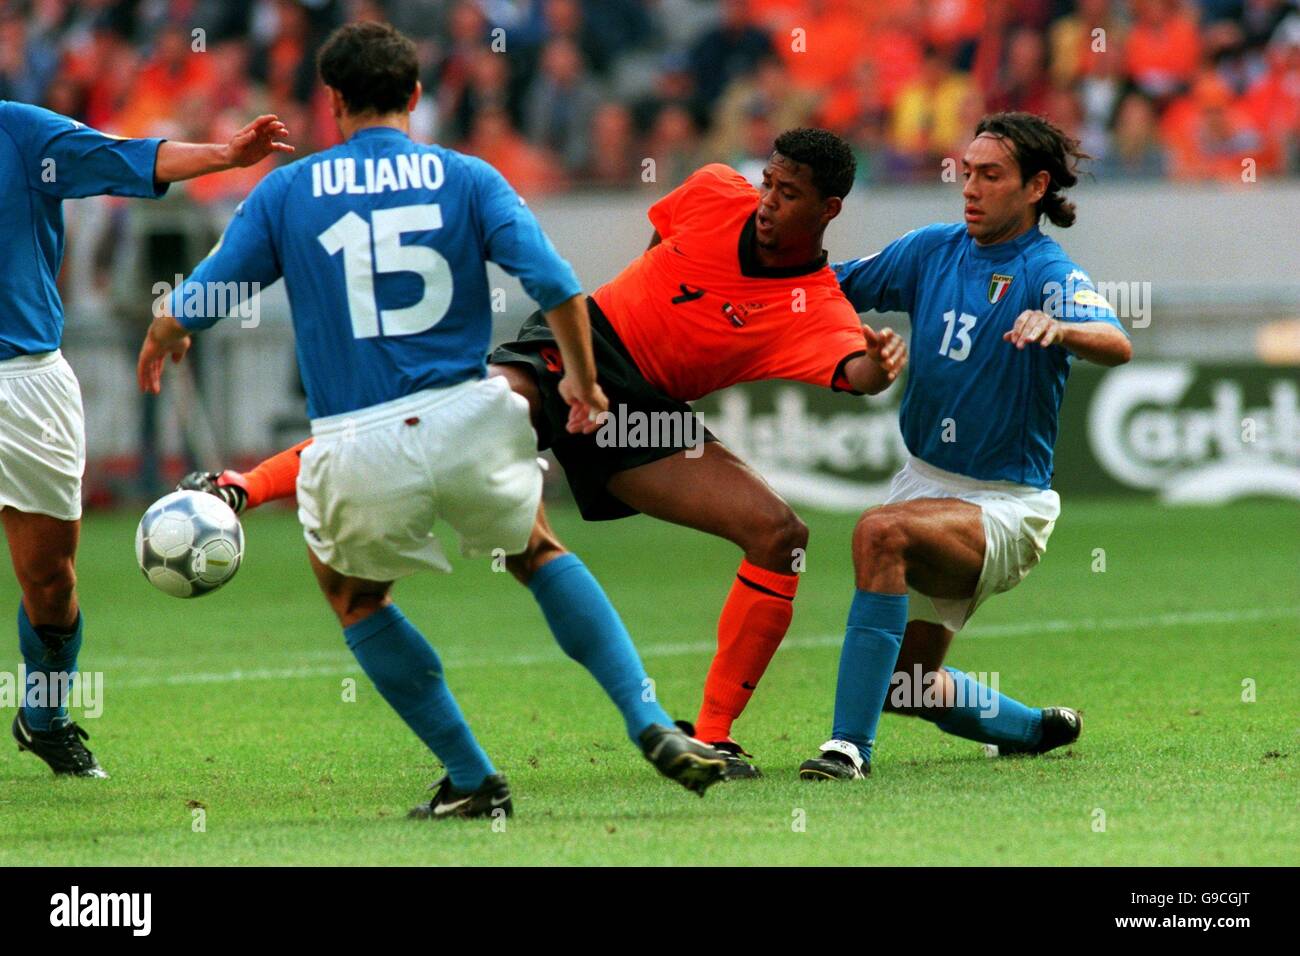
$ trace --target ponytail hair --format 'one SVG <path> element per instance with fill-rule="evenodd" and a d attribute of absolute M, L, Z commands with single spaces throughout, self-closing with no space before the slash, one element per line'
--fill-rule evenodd
<path fill-rule="evenodd" d="M 1037 216 L 1046 216 L 1052 224 L 1066 229 L 1076 221 L 1076 205 L 1066 199 L 1064 192 L 1078 183 L 1078 163 L 1091 157 L 1080 148 L 1080 141 L 1072 137 L 1043 117 L 1024 112 L 1015 111 L 991 114 L 982 118 L 976 127 L 975 135 L 989 134 L 1006 142 L 1020 169 L 1022 184 L 1040 172 L 1047 171 L 1050 180 L 1043 196 L 1036 205 Z"/>

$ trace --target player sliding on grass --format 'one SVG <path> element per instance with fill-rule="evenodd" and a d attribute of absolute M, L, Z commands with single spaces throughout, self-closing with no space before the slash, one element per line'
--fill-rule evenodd
<path fill-rule="evenodd" d="M 744 555 L 718 623 L 718 650 L 709 672 L 695 735 L 727 753 L 730 778 L 758 775 L 730 734 L 789 626 L 798 580 L 795 568 L 808 540 L 806 526 L 760 476 L 706 431 L 693 442 L 688 402 L 740 382 L 768 379 L 797 380 L 838 390 L 877 394 L 891 383 L 905 362 L 905 345 L 896 333 L 866 329 L 838 287 L 821 245 L 826 227 L 839 213 L 854 178 L 855 164 L 849 145 L 825 130 L 797 129 L 778 136 L 759 190 L 726 165 L 706 165 L 648 211 L 654 234 L 646 252 L 590 297 L 589 304 L 597 371 L 620 436 L 632 434 L 635 421 L 674 420 L 680 428 L 657 431 L 655 443 L 611 442 L 565 429 L 568 413 L 560 388 L 567 365 L 541 313 L 527 318 L 516 341 L 492 352 L 492 369 L 528 400 L 541 448 L 554 448 L 585 520 L 617 519 L 640 512 L 726 538 L 740 547 Z M 249 474 L 191 475 L 185 485 L 219 493 L 237 508 L 293 493 L 299 446 L 263 463 Z M 511 569 L 522 579 L 531 565 L 565 553 L 543 516 L 533 534 L 525 564 Z"/>
<path fill-rule="evenodd" d="M 274 115 L 263 115 L 237 133 L 226 145 L 109 137 L 64 116 L 27 104 L 0 101 L 0 220 L 5 224 L 0 282 L 0 516 L 22 597 L 17 617 L 19 646 L 27 676 L 23 704 L 11 725 L 18 747 L 43 759 L 56 774 L 100 778 L 108 776 L 84 744 L 89 735 L 67 717 L 66 697 L 83 639 L 83 619 L 76 591 L 75 563 L 81 516 L 81 483 L 85 462 L 83 410 L 78 380 L 60 351 L 64 314 L 56 284 L 64 249 L 62 200 L 99 195 L 157 198 L 166 192 L 169 183 L 258 162 L 273 152 L 293 149 L 277 140 L 288 132 Z"/>
<path fill-rule="evenodd" d="M 1037 227 L 1042 216 L 1063 229 L 1074 223 L 1076 213 L 1061 191 L 1077 183 L 1078 143 L 1044 119 L 1023 112 L 985 116 L 963 158 L 965 224 L 937 224 L 910 232 L 873 256 L 835 266 L 841 286 L 858 310 L 906 311 L 912 318 L 911 369 L 900 412 L 901 431 L 912 456 L 893 480 L 887 503 L 862 515 L 852 536 L 856 586 L 840 661 L 832 737 L 799 771 L 804 779 L 855 779 L 867 774 L 881 709 L 923 716 L 944 731 L 999 747 L 999 753 L 1042 753 L 1078 739 L 1080 716 L 1068 708 L 1033 709 L 980 685 L 954 668 L 940 669 L 952 638 L 987 597 L 1014 587 L 1040 560 L 1059 512 L 1059 498 L 1050 486 L 1060 403 L 1074 356 L 1111 367 L 1129 361 L 1132 347 L 1112 308 L 1063 250 Z M 917 664 L 925 676 L 920 687 L 912 680 Z"/>
<path fill-rule="evenodd" d="M 592 673 L 622 712 L 628 734 L 661 773 L 702 794 L 725 771 L 723 756 L 683 733 L 656 702 L 631 640 L 598 584 L 575 556 L 529 551 L 543 484 L 526 405 L 502 378 L 485 376 L 491 317 L 485 262 L 492 260 L 516 276 L 543 310 L 570 371 L 556 386 L 568 431 L 592 430 L 607 401 L 596 379 L 585 302 L 573 271 L 502 176 L 482 161 L 441 147 L 414 144 L 408 135 L 408 115 L 420 98 L 415 44 L 384 24 L 342 26 L 321 48 L 319 68 L 344 144 L 274 172 L 256 187 L 234 216 L 219 245 L 171 298 L 171 312 L 153 322 L 139 356 L 140 387 L 157 394 L 164 360 L 184 356 L 190 332 L 209 327 L 221 316 L 205 313 L 207 283 L 264 285 L 285 278 L 315 441 L 303 451 L 297 499 L 312 568 L 355 656 L 380 693 L 447 768 L 432 800 L 411 813 L 417 817 L 479 816 L 512 811 L 510 791 L 465 722 L 443 675 L 440 657 L 389 597 L 393 580 L 424 569 L 451 570 L 431 529 L 439 518 L 454 527 L 468 556 L 504 553 L 515 569 L 527 554 L 526 580 L 562 648 Z"/>

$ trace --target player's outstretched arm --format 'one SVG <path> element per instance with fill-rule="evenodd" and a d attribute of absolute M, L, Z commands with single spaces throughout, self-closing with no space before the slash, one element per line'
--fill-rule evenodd
<path fill-rule="evenodd" d="M 471 168 L 477 177 L 486 243 L 486 258 L 520 279 L 527 294 L 543 308 L 543 314 L 559 346 L 565 371 L 558 390 L 571 409 L 566 429 L 572 433 L 591 433 L 599 428 L 598 416 L 608 408 L 608 401 L 597 382 L 586 299 L 571 266 L 557 252 L 526 205 L 500 173 L 480 160 L 471 160 Z"/>
<path fill-rule="evenodd" d="M 158 146 L 155 164 L 154 177 L 157 182 L 167 183 L 184 180 L 211 173 L 255 164 L 274 152 L 294 152 L 294 146 L 277 140 L 288 135 L 288 130 L 275 114 L 266 114 L 259 117 L 239 131 L 225 144 L 206 144 L 166 141 Z"/>
<path fill-rule="evenodd" d="M 590 330 L 590 322 L 585 296 L 579 294 L 546 311 L 544 316 L 560 348 L 565 375 L 559 386 L 559 392 L 571 407 L 567 430 L 572 433 L 592 433 L 600 427 L 599 414 L 608 410 L 608 401 L 597 380 Z"/>
<path fill-rule="evenodd" d="M 235 308 L 280 278 L 279 260 L 273 235 L 282 194 L 282 179 L 273 173 L 263 179 L 236 211 L 217 245 L 180 286 L 154 302 L 154 316 L 142 345 L 137 364 L 137 380 L 142 391 L 153 394 L 160 393 L 164 360 L 169 356 L 178 363 L 189 348 L 191 332 L 209 328 Z M 219 309 L 207 291 L 217 284 L 237 290 L 233 303 L 225 296 Z"/>
<path fill-rule="evenodd" d="M 1012 329 L 1004 334 L 1003 339 L 1022 351 L 1027 345 L 1037 343 L 1041 348 L 1059 344 L 1078 357 L 1107 367 L 1113 367 L 1127 363 L 1132 357 L 1132 343 L 1122 330 L 1108 322 L 1099 321 L 1085 322 L 1067 322 L 1059 320 L 1042 311 L 1026 310 L 1017 319 Z"/>
<path fill-rule="evenodd" d="M 897 377 L 905 366 L 907 359 L 906 342 L 893 330 L 887 327 L 876 331 L 864 325 L 864 332 L 867 344 L 867 353 L 845 362 L 844 373 L 853 391 L 865 394 L 877 394 L 887 388 Z"/>

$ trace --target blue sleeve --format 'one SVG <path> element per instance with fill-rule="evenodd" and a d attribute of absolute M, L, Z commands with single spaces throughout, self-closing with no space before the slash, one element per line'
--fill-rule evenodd
<path fill-rule="evenodd" d="M 208 329 L 282 276 L 282 266 L 277 248 L 275 227 L 282 198 L 283 179 L 278 171 L 266 177 L 238 207 L 216 246 L 169 298 L 170 313 L 188 330 Z"/>
<path fill-rule="evenodd" d="M 528 294 L 544 312 L 581 293 L 582 287 L 571 266 L 556 250 L 523 200 L 499 172 L 484 162 L 478 161 L 473 164 L 477 172 L 476 185 L 485 257 L 519 279 Z"/>
<path fill-rule="evenodd" d="M 28 173 L 27 178 L 32 188 L 62 199 L 102 195 L 150 198 L 161 197 L 169 186 L 154 180 L 156 154 L 162 139 L 124 139 L 106 135 L 52 111 L 24 104 L 8 103 L 5 107 L 5 127 L 18 143 Z"/>
<path fill-rule="evenodd" d="M 875 311 L 894 311 L 911 313 L 913 305 L 920 264 L 930 227 L 910 232 L 891 243 L 878 253 L 860 259 L 837 263 L 832 266 L 843 292 L 858 312 Z"/>
<path fill-rule="evenodd" d="M 1042 310 L 1055 318 L 1070 322 L 1102 321 L 1112 325 L 1128 335 L 1110 302 L 1099 291 L 1088 275 L 1079 266 L 1069 259 L 1051 259 L 1040 268 Z"/>

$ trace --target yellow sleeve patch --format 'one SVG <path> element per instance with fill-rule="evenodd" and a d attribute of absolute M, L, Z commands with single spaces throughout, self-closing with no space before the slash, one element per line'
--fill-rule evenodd
<path fill-rule="evenodd" d="M 1101 295 L 1094 290 L 1082 289 L 1075 292 L 1073 296 L 1073 301 L 1075 304 L 1100 308 L 1111 309 L 1109 302 Z"/>

